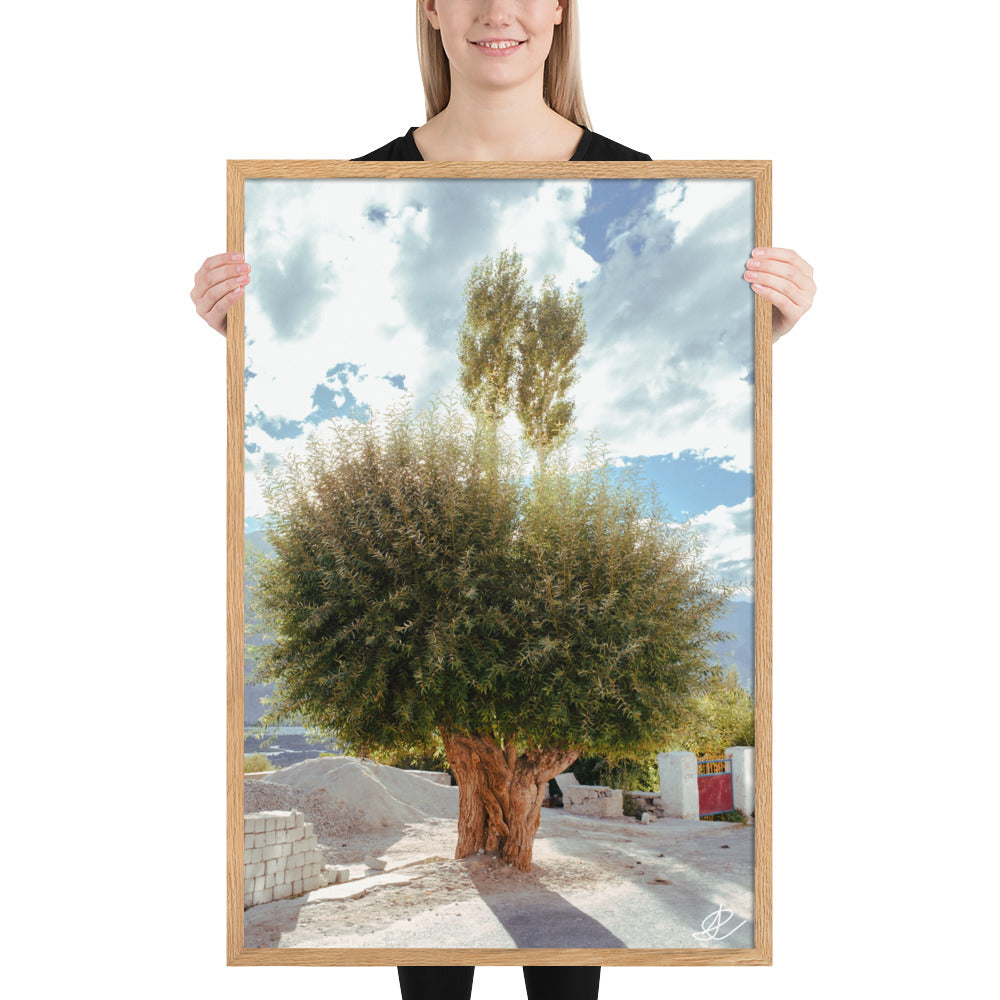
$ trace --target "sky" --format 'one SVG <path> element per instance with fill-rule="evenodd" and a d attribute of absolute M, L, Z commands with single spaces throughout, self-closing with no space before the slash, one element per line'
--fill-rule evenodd
<path fill-rule="evenodd" d="M 580 378 L 574 389 L 577 428 L 570 447 L 580 455 L 589 435 L 596 432 L 616 466 L 638 466 L 655 482 L 670 519 L 692 524 L 706 539 L 705 556 L 724 579 L 753 585 L 753 293 L 741 275 L 753 245 L 753 182 L 733 180 L 330 179 L 324 180 L 250 180 L 245 186 L 245 251 L 253 271 L 246 297 L 246 528 L 257 531 L 265 512 L 258 475 L 265 462 L 279 460 L 334 421 L 354 419 L 410 396 L 416 407 L 457 385 L 457 332 L 464 315 L 463 286 L 473 264 L 515 245 L 525 259 L 527 281 L 537 289 L 549 274 L 561 289 L 576 288 L 583 300 L 588 338 L 577 360 Z"/>

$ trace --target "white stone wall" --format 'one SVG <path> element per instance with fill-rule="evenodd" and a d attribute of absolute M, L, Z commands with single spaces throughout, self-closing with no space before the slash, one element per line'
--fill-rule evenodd
<path fill-rule="evenodd" d="M 606 786 L 578 785 L 567 785 L 563 790 L 563 805 L 564 811 L 581 815 L 604 817 L 621 817 L 623 813 L 623 790 L 614 790 Z"/>
<path fill-rule="evenodd" d="M 657 759 L 660 784 L 660 800 L 666 817 L 699 820 L 699 796 L 697 778 L 697 758 L 694 753 L 685 751 L 673 751 L 657 754 Z"/>
<path fill-rule="evenodd" d="M 304 821 L 304 814 L 300 812 L 269 811 L 244 815 L 244 838 L 245 908 L 255 905 L 298 895 L 320 887 L 324 863 L 312 825 Z"/>
<path fill-rule="evenodd" d="M 755 765 L 755 752 L 753 747 L 729 747 L 725 749 L 725 754 L 731 756 L 732 762 L 734 808 L 742 810 L 748 817 L 755 812 L 755 787 L 754 783 Z"/>

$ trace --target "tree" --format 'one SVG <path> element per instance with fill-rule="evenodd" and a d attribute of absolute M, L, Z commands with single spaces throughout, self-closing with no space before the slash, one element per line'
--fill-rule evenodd
<path fill-rule="evenodd" d="M 269 722 L 291 717 L 335 736 L 346 752 L 365 755 L 431 745 L 438 734 L 459 784 L 460 808 L 456 857 L 491 849 L 520 870 L 528 870 L 549 779 L 569 767 L 583 751 L 614 755 L 650 752 L 663 744 L 688 696 L 710 665 L 707 650 L 729 591 L 713 581 L 700 560 L 695 537 L 663 521 L 652 491 L 644 492 L 630 474 L 614 474 L 594 445 L 583 467 L 571 468 L 564 452 L 552 455 L 550 472 L 525 484 L 511 443 L 448 403 L 416 413 L 406 407 L 337 429 L 328 440 L 313 439 L 305 456 L 272 472 L 265 490 L 274 558 L 261 574 L 254 597 L 273 642 L 261 648 L 257 678 L 276 683 Z"/>
<path fill-rule="evenodd" d="M 755 736 L 753 698 L 741 682 L 738 671 L 733 667 L 725 668 L 717 662 L 691 693 L 668 740 L 660 746 L 659 751 L 686 750 L 708 757 L 719 758 L 724 757 L 725 749 L 732 746 L 754 746 Z M 658 780 L 657 753 L 643 756 L 608 759 L 595 755 L 581 756 L 574 765 L 573 773 L 581 783 L 606 785 L 629 789 L 656 789 Z"/>
<path fill-rule="evenodd" d="M 563 295 L 550 275 L 545 277 L 539 296 L 526 284 L 523 257 L 515 247 L 477 262 L 465 284 L 466 315 L 459 332 L 460 384 L 472 409 L 486 419 L 494 433 L 513 406 L 523 429 L 524 438 L 535 451 L 541 470 L 547 454 L 565 439 L 572 426 L 574 404 L 567 394 L 578 379 L 575 361 L 587 337 L 581 296 L 571 289 Z"/>
<path fill-rule="evenodd" d="M 682 750 L 722 757 L 726 748 L 732 746 L 753 746 L 755 737 L 753 698 L 742 684 L 737 669 L 716 664 L 687 704 L 681 715 L 677 726 L 664 749 Z"/>
<path fill-rule="evenodd" d="M 567 394 L 579 378 L 575 362 L 587 336 L 581 296 L 572 289 L 563 296 L 550 275 L 544 279 L 540 295 L 529 303 L 521 337 L 517 345 L 519 362 L 516 375 L 516 410 L 527 441 L 536 451 L 540 469 L 544 469 L 546 454 L 566 438 L 572 426 L 574 404 Z"/>
<path fill-rule="evenodd" d="M 517 342 L 524 324 L 525 312 L 531 300 L 530 290 L 525 282 L 525 269 L 522 256 L 515 248 L 500 252 L 494 260 L 488 256 L 474 266 L 465 286 L 466 316 L 459 332 L 460 385 L 474 410 L 487 420 L 495 433 L 511 406 L 513 395 L 513 380 L 517 365 Z"/>

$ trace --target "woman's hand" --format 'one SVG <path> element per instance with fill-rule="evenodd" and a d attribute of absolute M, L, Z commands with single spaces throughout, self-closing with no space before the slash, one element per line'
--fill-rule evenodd
<path fill-rule="evenodd" d="M 773 306 L 772 323 L 772 344 L 789 331 L 812 305 L 816 289 L 813 279 L 813 268 L 794 251 L 768 247 L 758 247 L 753 250 L 744 273 L 745 280 L 749 281 L 753 290 Z"/>
<path fill-rule="evenodd" d="M 241 253 L 214 255 L 206 259 L 194 276 L 194 286 L 190 293 L 198 314 L 215 330 L 225 336 L 227 332 L 227 312 L 243 293 L 249 280 L 250 265 Z"/>

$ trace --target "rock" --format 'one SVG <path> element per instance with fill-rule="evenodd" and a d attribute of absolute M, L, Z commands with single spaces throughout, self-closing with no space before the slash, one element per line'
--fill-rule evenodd
<path fill-rule="evenodd" d="M 339 865 L 335 866 L 325 866 L 325 873 L 328 880 L 328 884 L 339 884 L 349 881 L 350 870 L 348 866 L 344 865 Z"/>
<path fill-rule="evenodd" d="M 615 818 L 623 816 L 623 790 L 613 790 L 606 786 L 588 786 L 579 785 L 566 788 L 562 807 L 568 812 L 583 815 Z"/>
<path fill-rule="evenodd" d="M 381 871 L 383 871 L 387 868 L 389 861 L 386 857 L 376 857 L 366 856 L 364 860 L 365 865 L 369 868 Z"/>

